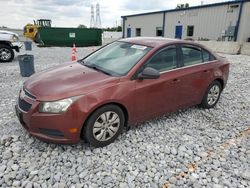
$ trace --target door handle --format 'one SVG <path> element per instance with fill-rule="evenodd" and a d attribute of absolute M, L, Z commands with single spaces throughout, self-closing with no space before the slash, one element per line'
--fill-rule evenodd
<path fill-rule="evenodd" d="M 207 70 L 202 71 L 205 73 L 209 73 L 211 71 Z"/>
<path fill-rule="evenodd" d="M 178 78 L 174 79 L 173 78 L 172 83 L 176 83 L 180 82 L 180 79 L 176 79 Z"/>

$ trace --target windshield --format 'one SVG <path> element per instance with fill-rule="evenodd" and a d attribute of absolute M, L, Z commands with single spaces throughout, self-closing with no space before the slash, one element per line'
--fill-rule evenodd
<path fill-rule="evenodd" d="M 133 66 L 151 49 L 150 47 L 128 43 L 122 42 L 115 42 L 101 49 L 95 53 L 94 53 L 83 60 L 85 65 L 88 67 L 96 69 L 113 76 L 121 76 L 126 75 Z"/>

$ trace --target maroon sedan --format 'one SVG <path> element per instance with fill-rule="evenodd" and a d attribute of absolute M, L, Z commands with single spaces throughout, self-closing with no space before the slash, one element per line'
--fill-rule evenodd
<path fill-rule="evenodd" d="M 68 63 L 47 70 L 34 75 L 25 82 L 21 90 L 16 108 L 17 115 L 24 128 L 32 135 L 46 141 L 58 143 L 78 143 L 82 137 L 93 146 L 98 147 L 107 145 L 114 141 L 122 131 L 124 127 L 183 108 L 195 105 L 199 105 L 205 108 L 214 107 L 218 101 L 221 93 L 227 82 L 229 71 L 229 64 L 227 60 L 219 56 L 202 46 L 193 42 L 160 38 L 130 38 L 114 42 L 104 47 L 75 63 Z"/>

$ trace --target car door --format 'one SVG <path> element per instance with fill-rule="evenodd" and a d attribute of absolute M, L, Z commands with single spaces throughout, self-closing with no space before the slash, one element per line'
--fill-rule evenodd
<path fill-rule="evenodd" d="M 178 100 L 180 96 L 178 91 L 180 85 L 180 81 L 175 73 L 175 69 L 178 67 L 177 52 L 176 46 L 170 46 L 161 50 L 154 55 L 153 55 L 151 59 L 142 66 L 138 72 L 139 74 L 145 67 L 152 67 L 160 72 L 160 77 L 157 79 L 135 79 L 135 114 L 138 119 L 144 119 L 158 115 L 175 110 L 178 105 Z"/>
<path fill-rule="evenodd" d="M 211 66 L 207 65 L 208 62 L 204 62 L 207 60 L 207 53 L 205 57 L 205 54 L 201 48 L 197 46 L 188 44 L 182 44 L 184 45 L 180 45 L 182 67 L 179 72 L 179 78 L 185 82 L 181 82 L 180 91 L 180 92 L 182 96 L 180 99 L 180 106 L 183 107 L 193 105 L 200 103 L 205 92 L 207 88 L 211 81 L 211 75 L 213 72 Z M 203 56 L 204 53 L 204 58 Z"/>

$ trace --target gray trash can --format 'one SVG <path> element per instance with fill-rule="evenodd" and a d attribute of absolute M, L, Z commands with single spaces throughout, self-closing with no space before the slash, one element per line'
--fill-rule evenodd
<path fill-rule="evenodd" d="M 19 62 L 20 72 L 20 73 L 22 77 L 28 77 L 35 73 L 34 64 L 34 57 L 33 55 L 23 54 L 25 55 L 20 55 L 17 57 Z"/>
<path fill-rule="evenodd" d="M 27 51 L 31 51 L 32 49 L 32 42 L 30 41 L 24 41 L 25 49 Z"/>

